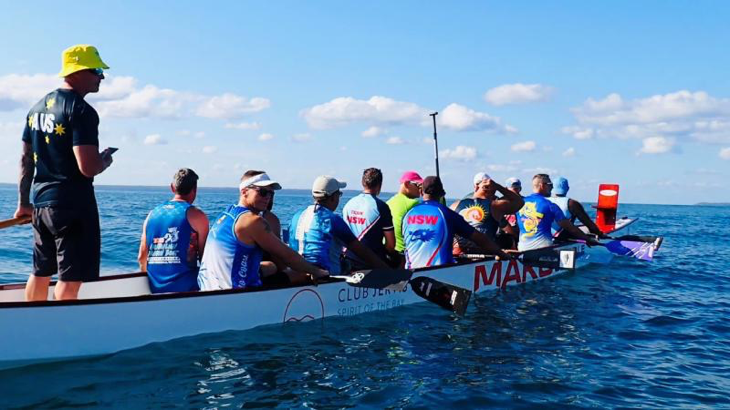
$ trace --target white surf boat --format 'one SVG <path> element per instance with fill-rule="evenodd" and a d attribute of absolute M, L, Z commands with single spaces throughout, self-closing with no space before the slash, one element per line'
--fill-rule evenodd
<path fill-rule="evenodd" d="M 35 362 L 101 355 L 189 336 L 233 330 L 244 330 L 264 325 L 304 321 L 382 311 L 423 301 L 409 285 L 400 291 L 355 287 L 342 280 L 332 280 L 317 286 L 210 291 L 161 294 L 151 294 L 145 273 L 108 276 L 82 286 L 78 300 L 64 301 L 23 302 L 24 284 L 0 285 L 0 328 L 5 329 L 0 340 L 0 368 L 16 367 Z M 481 293 L 554 277 L 568 270 L 531 267 L 516 260 L 505 261 L 485 260 L 414 270 L 413 279 L 422 276 Z M 593 263 L 607 263 L 614 257 L 606 248 L 574 243 L 555 248 L 575 251 L 575 269 Z M 628 227 L 634 220 L 626 219 L 616 226 L 618 231 Z"/>

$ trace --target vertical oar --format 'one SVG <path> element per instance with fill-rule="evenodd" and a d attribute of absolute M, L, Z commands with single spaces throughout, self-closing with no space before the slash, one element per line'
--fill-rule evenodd
<path fill-rule="evenodd" d="M 436 117 L 438 114 L 438 112 L 435 112 L 429 115 L 433 118 L 434 138 L 434 153 L 435 157 L 436 175 L 438 177 L 440 177 L 439 167 L 438 152 L 437 130 L 436 123 Z"/>

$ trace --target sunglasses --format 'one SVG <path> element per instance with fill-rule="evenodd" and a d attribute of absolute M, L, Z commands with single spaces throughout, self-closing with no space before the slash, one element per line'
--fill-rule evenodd
<path fill-rule="evenodd" d="M 91 69 L 87 70 L 89 71 L 100 77 L 104 76 L 104 72 L 103 69 L 99 68 L 95 68 L 97 69 Z"/>
<path fill-rule="evenodd" d="M 409 181 L 409 183 L 415 186 L 420 189 L 422 189 L 422 183 L 420 183 Z"/>
<path fill-rule="evenodd" d="M 251 189 L 255 190 L 257 193 L 263 197 L 273 197 L 275 192 L 274 190 L 267 189 L 259 187 L 251 187 Z"/>

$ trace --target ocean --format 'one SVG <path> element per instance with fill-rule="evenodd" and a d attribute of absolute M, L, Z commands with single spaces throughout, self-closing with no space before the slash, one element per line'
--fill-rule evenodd
<path fill-rule="evenodd" d="M 0 408 L 221 408 L 225 407 L 398 408 L 458 407 L 463 408 L 556 408 L 617 407 L 730 408 L 730 271 L 724 263 L 730 259 L 730 247 L 724 234 L 730 225 L 730 207 L 621 204 L 618 214 L 639 218 L 632 233 L 665 236 L 664 244 L 651 263 L 617 257 L 610 265 L 594 266 L 551 279 L 474 297 L 465 317 L 458 317 L 425 302 L 384 312 L 198 336 L 147 346 L 97 358 L 41 364 L 0 371 Z M 137 271 L 136 257 L 143 220 L 151 208 L 170 197 L 169 189 L 145 187 L 96 187 L 102 226 L 102 275 Z M 25 226 L 0 230 L 0 283 L 25 282 L 31 269 L 32 228 Z M 196 204 L 212 218 L 227 205 L 237 201 L 236 189 L 201 188 Z M 294 212 L 312 201 L 306 190 L 277 192 L 275 210 L 285 226 Z M 16 186 L 0 184 L 0 219 L 11 218 L 17 199 Z M 2 329 L 2 335 L 12 334 L 12 329 Z"/>

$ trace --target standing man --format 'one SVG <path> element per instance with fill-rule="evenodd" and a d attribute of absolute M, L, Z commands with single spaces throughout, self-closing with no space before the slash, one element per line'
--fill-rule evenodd
<path fill-rule="evenodd" d="M 281 260 L 294 271 L 288 272 L 292 283 L 304 283 L 304 274 L 309 274 L 312 279 L 328 276 L 328 272 L 307 262 L 299 255 L 284 244 L 273 232 L 266 219 L 259 214 L 267 209 L 275 191 L 281 189 L 281 185 L 272 179 L 263 171 L 249 170 L 242 177 L 239 186 L 239 200 L 237 204 L 231 205 L 217 217 L 210 230 L 198 278 L 199 288 L 204 291 L 237 288 L 259 287 L 263 285 L 260 267 L 264 251 Z"/>
<path fill-rule="evenodd" d="M 455 262 L 452 251 L 452 246 L 455 234 L 468 238 L 475 243 L 481 253 L 487 253 L 497 255 L 506 259 L 511 259 L 495 243 L 484 234 L 476 230 L 458 214 L 441 203 L 441 199 L 446 195 L 440 177 L 430 176 L 423 179 L 423 202 L 412 208 L 405 216 L 403 222 L 403 234 L 405 246 L 406 268 L 410 269 L 450 264 Z"/>
<path fill-rule="evenodd" d="M 51 276 L 58 273 L 59 279 L 54 291 L 55 299 L 76 299 L 82 282 L 93 281 L 99 278 L 101 240 L 98 213 L 92 178 L 107 169 L 112 163 L 111 149 L 107 149 L 100 153 L 98 135 L 99 115 L 84 99 L 87 94 L 98 92 L 100 83 L 104 78 L 103 69 L 109 68 L 101 59 L 96 48 L 89 45 L 75 45 L 62 52 L 62 69 L 58 76 L 65 78 L 63 85 L 40 100 L 28 113 L 23 138 L 23 150 L 19 183 L 19 203 L 14 217 L 31 216 L 34 230 L 33 271 L 26 285 L 25 297 L 29 301 L 46 300 Z"/>
<path fill-rule="evenodd" d="M 198 175 L 191 169 L 183 168 L 176 173 L 170 187 L 174 195 L 172 199 L 158 206 L 151 211 L 144 223 L 142 233 L 138 259 L 141 271 L 147 272 L 152 293 L 195 291 L 199 289 L 197 284 L 198 264 L 202 257 L 208 232 L 209 221 L 204 212 L 192 205 L 196 198 Z"/>
<path fill-rule="evenodd" d="M 395 237 L 396 241 L 395 250 L 402 254 L 405 248 L 403 240 L 402 227 L 403 218 L 409 210 L 419 203 L 423 180 L 419 174 L 414 171 L 406 171 L 400 179 L 400 185 L 399 192 L 388 200 L 387 204 L 390 208 L 393 221 Z"/>
<path fill-rule="evenodd" d="M 342 191 L 347 185 L 330 176 L 320 176 L 315 179 L 312 189 L 313 204 L 295 214 L 290 223 L 289 246 L 303 256 L 308 262 L 328 271 L 332 274 L 346 273 L 341 264 L 342 249 L 345 247 L 361 260 L 365 266 L 372 268 L 388 268 L 388 265 L 356 238 L 342 218 L 334 212 L 338 207 Z"/>
<path fill-rule="evenodd" d="M 555 182 L 552 193 L 553 195 L 547 199 L 557 205 L 563 212 L 565 216 L 572 224 L 577 219 L 581 221 L 586 228 L 592 233 L 600 238 L 605 238 L 607 237 L 590 218 L 586 213 L 584 208 L 580 202 L 566 196 L 570 187 L 567 179 L 562 177 L 558 177 Z M 553 223 L 552 230 L 554 235 L 561 236 L 563 232 L 558 224 Z"/>
<path fill-rule="evenodd" d="M 381 191 L 383 177 L 381 170 L 374 168 L 368 168 L 363 173 L 362 180 L 363 192 L 347 202 L 343 209 L 344 218 L 350 229 L 360 242 L 370 249 L 381 259 L 389 262 L 392 267 L 400 265 L 400 259 L 395 251 L 395 237 L 392 217 L 390 209 L 386 203 L 377 197 Z M 354 261 L 353 268 L 357 270 L 363 267 L 362 261 L 352 252 L 348 251 L 346 256 Z"/>
<path fill-rule="evenodd" d="M 500 185 L 484 172 L 480 172 L 473 177 L 474 191 L 472 198 L 462 199 L 454 203 L 451 208 L 464 218 L 470 225 L 493 241 L 496 241 L 499 229 L 503 228 L 509 233 L 514 233 L 503 217 L 518 211 L 524 204 L 522 197 Z M 467 238 L 458 235 L 454 248 L 454 254 L 458 255 L 462 253 L 478 253 L 478 246 Z M 502 194 L 502 198 L 496 198 L 496 192 Z"/>
<path fill-rule="evenodd" d="M 547 199 L 551 193 L 553 186 L 549 176 L 545 174 L 538 174 L 533 177 L 533 194 L 524 198 L 525 203 L 518 215 L 518 222 L 520 230 L 520 237 L 518 247 L 519 251 L 524 251 L 551 246 L 553 242 L 551 227 L 554 222 L 573 237 L 584 240 L 590 245 L 594 244 L 595 240 L 585 234 L 568 220 L 559 207 Z"/>

